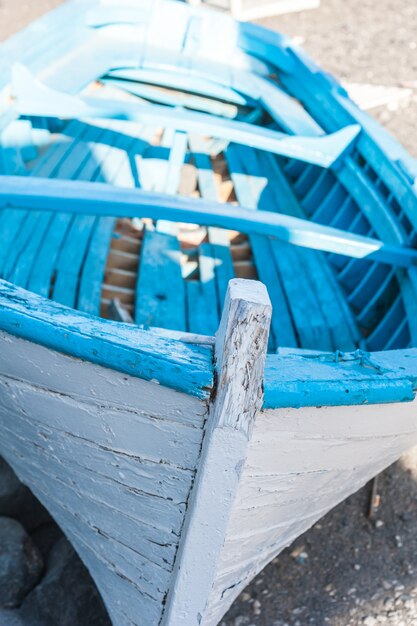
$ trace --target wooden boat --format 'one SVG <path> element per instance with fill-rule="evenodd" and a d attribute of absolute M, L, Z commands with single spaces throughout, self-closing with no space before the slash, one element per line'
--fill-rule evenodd
<path fill-rule="evenodd" d="M 90 570 L 116 625 L 214 626 L 248 582 L 289 543 L 324 514 L 392 462 L 417 441 L 415 394 L 417 376 L 416 165 L 409 155 L 350 100 L 340 85 L 311 62 L 288 38 L 216 13 L 198 11 L 182 2 L 129 0 L 74 0 L 40 20 L 2 46 L 0 225 L 0 451 L 57 520 Z"/>

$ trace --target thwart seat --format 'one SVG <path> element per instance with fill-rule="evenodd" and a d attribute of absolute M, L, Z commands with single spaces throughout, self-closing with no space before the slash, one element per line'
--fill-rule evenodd
<path fill-rule="evenodd" d="M 380 303 L 369 288 L 361 289 L 372 277 L 381 292 L 396 278 L 394 270 L 381 264 L 358 260 L 344 261 L 344 257 L 301 248 L 256 234 L 247 237 L 238 232 L 146 219 L 125 219 L 10 209 L 5 209 L 0 218 L 0 277 L 66 305 L 94 315 L 108 316 L 115 298 L 137 324 L 212 335 L 218 327 L 228 281 L 234 277 L 257 277 L 267 286 L 273 306 L 273 315 L 269 345 L 271 352 L 283 347 L 349 351 L 366 346 L 369 325 L 374 324 Z M 46 146 L 28 152 L 15 146 L 8 159 L 8 172 L 32 176 L 102 182 L 122 187 L 142 187 L 148 191 L 200 196 L 206 200 L 231 202 L 253 210 L 273 211 L 296 217 L 314 217 L 312 206 L 322 223 L 328 196 L 334 196 L 333 210 L 340 203 L 354 213 L 354 204 L 346 202 L 342 191 L 336 198 L 334 174 L 251 147 L 230 143 L 213 151 L 213 142 L 196 134 L 161 129 L 127 121 L 90 119 L 63 123 L 59 133 L 42 132 L 50 137 Z M 380 327 L 381 340 L 370 335 L 375 346 L 383 349 L 383 342 L 405 342 L 404 329 L 393 338 L 390 331 L 399 315 L 405 317 L 401 298 L 393 301 L 391 318 Z M 335 224 L 335 216 L 328 210 L 327 223 Z M 30 121 L 20 120 L 26 130 Z"/>

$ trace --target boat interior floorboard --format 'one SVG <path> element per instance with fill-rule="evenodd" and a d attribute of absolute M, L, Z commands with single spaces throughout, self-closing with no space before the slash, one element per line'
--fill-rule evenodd
<path fill-rule="evenodd" d="M 262 235 L 162 220 L 118 218 L 6 209 L 0 215 L 0 277 L 60 303 L 97 316 L 121 319 L 140 325 L 213 335 L 218 327 L 228 282 L 233 277 L 260 279 L 267 287 L 274 308 L 268 350 L 275 353 L 281 347 L 328 351 L 409 347 L 417 325 L 410 312 L 415 309 L 413 288 L 404 296 L 407 274 L 379 262 L 302 248 Z M 363 235 L 384 238 L 387 233 L 358 202 L 349 186 L 354 179 L 373 204 L 388 205 L 399 217 L 406 236 L 414 237 L 413 228 L 395 198 L 363 157 L 355 151 L 348 168 L 329 169 L 262 149 L 205 134 L 198 128 L 187 131 L 162 126 L 160 117 L 147 124 L 129 120 L 89 117 L 64 121 L 58 118 L 26 116 L 12 122 L 15 140 L 2 155 L 2 173 L 98 182 L 230 204 L 247 209 L 274 212 Z M 312 135 L 323 132 L 295 99 L 291 104 L 290 126 L 283 125 L 265 100 L 263 107 L 244 93 L 217 79 L 201 84 L 186 77 L 145 67 L 140 70 L 113 70 L 84 86 L 79 94 L 101 101 L 163 105 L 168 112 L 182 107 L 221 120 L 242 121 L 254 129 L 267 126 L 281 132 L 309 128 Z M 212 71 L 217 67 L 199 63 L 195 72 Z M 2 134 L 3 143 L 10 135 L 9 127 Z M 284 90 L 279 97 L 289 107 Z M 368 182 L 376 182 L 376 189 L 368 190 Z"/>

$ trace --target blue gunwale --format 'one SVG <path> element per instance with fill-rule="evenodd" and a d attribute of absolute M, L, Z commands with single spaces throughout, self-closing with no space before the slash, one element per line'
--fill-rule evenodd
<path fill-rule="evenodd" d="M 275 127 L 291 135 L 304 134 L 314 138 L 329 132 L 336 132 L 348 125 L 359 124 L 363 129 L 354 146 L 375 171 L 399 203 L 413 226 L 417 228 L 417 163 L 376 123 L 354 105 L 338 82 L 322 71 L 286 38 L 251 24 L 243 24 L 236 27 L 240 49 L 278 72 L 282 89 L 287 89 L 303 103 L 306 109 L 291 108 L 288 93 L 277 90 L 273 99 L 266 77 L 254 74 L 253 85 L 259 87 L 258 100 L 276 122 Z M 0 300 L 0 327 L 9 332 L 94 362 L 104 359 L 102 364 L 147 379 L 155 369 L 162 383 L 205 398 L 212 383 L 211 349 L 186 345 L 157 329 L 145 330 L 94 318 L 59 305 L 1 281 Z M 358 351 L 354 357 L 317 353 L 314 357 L 304 352 L 268 355 L 265 374 L 265 407 L 333 405 L 409 401 L 413 399 L 417 378 L 417 349 L 366 354 Z M 63 37 L 56 24 L 64 25 L 76 7 L 100 7 L 98 0 L 73 0 L 40 20 L 1 47 L 6 66 L 14 60 L 26 62 L 32 71 L 42 70 L 61 51 L 86 40 L 91 28 L 81 19 L 65 28 Z M 393 213 L 380 202 L 360 169 L 348 161 L 348 166 L 334 171 L 337 178 L 348 187 L 357 186 L 357 199 L 366 197 L 369 217 L 383 216 L 377 236 L 390 243 L 407 243 L 407 237 Z M 213 84 L 245 97 L 249 95 L 244 88 L 245 71 L 228 67 L 228 84 L 223 78 L 224 72 Z M 95 333 L 105 333 L 109 354 L 94 354 Z M 410 267 L 407 276 L 412 300 L 417 292 L 417 268 Z M 46 36 L 44 42 L 39 34 L 53 31 L 60 34 L 59 48 L 54 47 Z M 154 68 L 145 64 L 142 71 L 162 71 L 165 65 L 155 62 Z M 127 340 L 141 338 L 138 348 L 127 345 Z M 3 116 L 0 127 L 14 117 L 12 111 Z M 178 72 L 192 77 L 192 68 L 177 68 Z M 112 65 L 104 62 L 102 72 L 111 70 Z M 346 361 L 357 359 L 358 365 L 352 368 Z M 55 329 L 61 315 L 67 322 Z M 194 359 L 190 365 L 182 362 L 189 356 Z M 278 109 L 278 103 L 284 105 L 285 116 Z M 96 67 L 100 65 L 96 57 L 90 63 Z M 78 37 L 71 39 L 70 35 L 75 28 Z M 133 355 L 136 360 L 128 362 L 127 355 Z M 173 356 L 171 349 L 175 345 L 178 352 Z M 298 73 L 303 77 L 301 81 L 294 80 Z M 30 45 L 24 55 L 29 35 Z M 374 364 L 364 368 L 360 363 Z M 67 333 L 69 319 L 71 333 Z"/>
<path fill-rule="evenodd" d="M 207 400 L 213 387 L 213 353 L 211 347 L 184 343 L 168 331 L 153 328 L 147 330 L 133 325 L 96 318 L 36 295 L 5 281 L 0 280 L 0 329 L 15 336 L 40 344 L 54 350 L 146 380 L 157 380 L 160 384 Z M 396 350 L 368 353 L 359 350 L 353 353 L 331 353 L 289 349 L 280 354 L 267 354 L 264 382 L 264 408 L 298 408 L 304 406 L 331 406 L 390 403 L 412 401 L 417 387 L 417 349 Z"/>
<path fill-rule="evenodd" d="M 417 386 L 417 349 L 391 350 L 380 352 L 365 352 L 361 350 L 351 353 L 331 353 L 286 349 L 275 355 L 267 354 L 264 383 L 264 408 L 340 406 L 407 402 L 415 400 Z"/>
<path fill-rule="evenodd" d="M 0 329 L 13 335 L 38 343 L 54 350 L 146 380 L 154 380 L 161 384 L 200 398 L 207 399 L 213 386 L 213 356 L 211 347 L 187 344 L 177 339 L 167 331 L 156 329 L 144 329 L 136 326 L 103 319 L 78 311 L 32 293 L 0 279 Z"/>

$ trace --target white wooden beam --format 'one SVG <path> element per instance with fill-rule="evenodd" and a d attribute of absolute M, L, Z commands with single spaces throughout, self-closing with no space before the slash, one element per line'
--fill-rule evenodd
<path fill-rule="evenodd" d="M 215 395 L 210 405 L 202 452 L 182 534 L 183 539 L 178 551 L 162 624 L 166 626 L 191 626 L 215 626 L 203 617 L 207 612 L 207 601 L 216 578 L 219 557 L 223 546 L 232 506 L 236 495 L 242 469 L 246 459 L 248 446 L 256 416 L 263 403 L 263 377 L 272 309 L 265 286 L 259 282 L 239 279 L 230 281 L 222 317 L 215 344 L 217 383 Z"/>
<path fill-rule="evenodd" d="M 249 3 L 244 0 L 228 0 L 220 3 L 219 0 L 206 0 L 203 2 L 200 0 L 188 0 L 188 4 L 203 4 L 212 8 L 216 8 L 224 10 L 228 8 L 230 12 L 235 19 L 246 21 L 254 20 L 287 13 L 303 11 L 309 9 L 318 8 L 320 5 L 320 0 L 259 0 L 255 3 L 252 1 Z"/>

